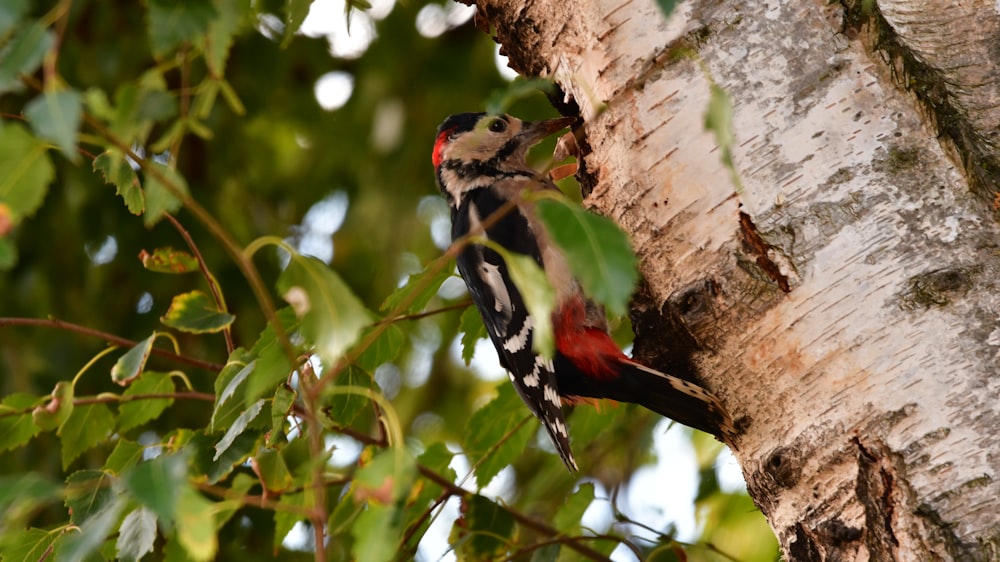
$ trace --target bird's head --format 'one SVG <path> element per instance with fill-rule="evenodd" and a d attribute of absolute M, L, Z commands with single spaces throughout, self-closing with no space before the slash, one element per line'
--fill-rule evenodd
<path fill-rule="evenodd" d="M 577 118 L 567 117 L 531 122 L 526 122 L 508 115 L 492 115 L 484 113 L 465 113 L 449 116 L 439 128 L 431 156 L 440 188 L 452 207 L 457 207 L 463 195 L 475 189 L 489 186 L 504 179 L 520 176 L 532 177 L 537 173 L 529 168 L 525 160 L 528 149 L 546 137 L 572 124 Z"/>

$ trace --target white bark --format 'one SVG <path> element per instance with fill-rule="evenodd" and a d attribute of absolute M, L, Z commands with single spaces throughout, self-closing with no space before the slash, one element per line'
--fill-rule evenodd
<path fill-rule="evenodd" d="M 750 489 L 791 560 L 1000 560 L 1000 326 L 1000 303 L 997 214 L 980 194 L 988 191 L 997 119 L 997 12 L 981 1 L 976 16 L 992 43 L 963 34 L 962 19 L 914 52 L 906 46 L 928 32 L 914 3 L 884 3 L 885 27 L 845 25 L 845 7 L 824 2 L 684 2 L 667 21 L 649 0 L 598 0 L 581 4 L 547 0 L 479 0 L 480 15 L 493 25 L 514 66 L 523 73 L 553 77 L 586 119 L 586 170 L 596 181 L 587 203 L 618 221 L 632 237 L 648 285 L 635 303 L 636 352 L 653 362 L 682 372 L 689 365 L 723 400 L 746 430 L 734 445 Z M 939 136 L 924 100 L 903 90 L 893 77 L 911 76 L 914 67 L 875 51 L 894 24 L 902 29 L 895 45 L 938 80 L 961 138 Z M 735 159 L 744 187 L 737 194 L 722 164 L 713 136 L 702 128 L 711 79 L 729 92 L 734 104 Z M 981 69 L 953 51 L 964 47 L 987 50 Z"/>

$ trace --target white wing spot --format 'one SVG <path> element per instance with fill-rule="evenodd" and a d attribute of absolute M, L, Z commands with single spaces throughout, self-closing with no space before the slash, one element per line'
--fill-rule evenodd
<path fill-rule="evenodd" d="M 545 399 L 551 403 L 557 406 L 561 406 L 561 400 L 556 390 L 550 386 L 546 384 L 543 389 L 543 394 Z"/>
<path fill-rule="evenodd" d="M 563 437 L 568 437 L 568 432 L 566 427 L 562 420 L 556 419 L 550 422 L 550 424 L 556 431 L 559 434 Z"/>
<path fill-rule="evenodd" d="M 525 348 L 529 334 L 532 328 L 532 316 L 527 316 L 520 331 L 506 340 L 503 345 L 504 349 L 509 353 L 513 353 Z"/>
<path fill-rule="evenodd" d="M 522 380 L 522 382 L 525 386 L 535 388 L 539 386 L 540 380 L 539 374 L 537 372 L 533 372 L 529 375 L 525 376 Z"/>
<path fill-rule="evenodd" d="M 494 306 L 495 312 L 501 312 L 512 309 L 510 296 L 501 274 L 498 265 L 483 262 L 480 271 L 482 280 L 490 287 L 495 299 Z"/>

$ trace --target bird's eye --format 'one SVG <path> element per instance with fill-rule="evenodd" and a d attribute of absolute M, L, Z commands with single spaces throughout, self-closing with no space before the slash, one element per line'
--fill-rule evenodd
<path fill-rule="evenodd" d="M 488 125 L 489 130 L 496 133 L 501 133 L 507 131 L 507 124 L 505 120 L 500 119 L 496 119 Z"/>

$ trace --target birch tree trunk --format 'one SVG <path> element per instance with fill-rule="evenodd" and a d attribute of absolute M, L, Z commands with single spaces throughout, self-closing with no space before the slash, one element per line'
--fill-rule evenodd
<path fill-rule="evenodd" d="M 651 0 L 479 0 L 478 19 L 491 25 L 516 71 L 553 78 L 565 92 L 564 109 L 576 106 L 584 118 L 582 176 L 590 207 L 618 221 L 632 237 L 645 281 L 633 309 L 637 356 L 661 368 L 700 379 L 722 398 L 744 431 L 732 444 L 753 498 L 767 516 L 789 560 L 1000 560 L 1000 326 L 1000 253 L 997 221 L 1000 29 L 996 6 L 983 1 L 946 4 L 879 1 L 875 7 L 810 0 L 788 2 L 688 1 L 666 19 Z M 742 184 L 738 190 L 720 159 L 721 148 L 703 124 L 712 82 L 727 91 L 733 103 L 734 159 Z"/>

